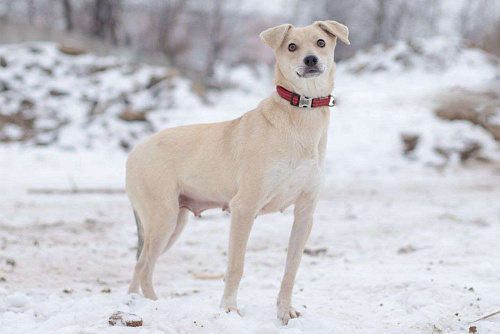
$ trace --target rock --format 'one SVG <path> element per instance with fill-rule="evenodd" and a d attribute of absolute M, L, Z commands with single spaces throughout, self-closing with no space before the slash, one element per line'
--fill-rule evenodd
<path fill-rule="evenodd" d="M 35 105 L 35 103 L 30 100 L 26 99 L 23 99 L 20 104 L 20 109 L 24 110 L 28 110 L 33 108 Z"/>
<path fill-rule="evenodd" d="M 458 88 L 453 91 L 443 95 L 440 98 L 438 106 L 434 111 L 436 116 L 444 120 L 465 120 L 482 127 L 492 134 L 495 140 L 500 141 L 500 125 L 498 121 L 500 118 L 500 92 L 493 90 L 487 90 L 479 92 L 470 91 L 462 88 Z"/>
<path fill-rule="evenodd" d="M 493 122 L 489 123 L 489 122 L 483 125 L 485 128 L 487 130 L 492 134 L 495 139 L 495 140 L 500 141 L 500 124 L 494 124 Z M 491 122 L 491 117 L 490 120 Z M 499 114 L 500 116 L 500 113 Z"/>
<path fill-rule="evenodd" d="M 179 74 L 176 69 L 172 69 L 168 74 L 161 76 L 157 76 L 153 75 L 150 79 L 149 83 L 146 85 L 146 89 L 149 89 L 155 86 L 159 83 L 164 81 L 167 80 L 171 79 Z"/>
<path fill-rule="evenodd" d="M 303 253 L 312 256 L 319 256 L 321 254 L 325 254 L 327 252 L 327 248 L 322 248 L 314 249 L 314 250 L 309 248 L 305 248 Z"/>
<path fill-rule="evenodd" d="M 443 102 L 443 104 L 435 110 L 435 115 L 440 118 L 444 120 L 451 120 L 449 121 L 458 120 L 466 120 L 474 124 L 479 125 L 478 115 L 474 108 L 474 104 L 470 101 L 466 101 L 451 100 Z"/>
<path fill-rule="evenodd" d="M 1 57 L 0 55 L 0 67 L 4 67 L 3 68 L 7 67 L 7 62 L 4 57 Z"/>
<path fill-rule="evenodd" d="M 0 81 L 0 92 L 4 92 L 9 90 L 10 89 L 9 85 L 5 82 L 4 81 Z"/>
<path fill-rule="evenodd" d="M 409 246 L 399 248 L 397 252 L 399 254 L 404 254 L 411 253 L 416 251 L 418 250 L 411 245 L 407 245 Z"/>
<path fill-rule="evenodd" d="M 197 95 L 201 98 L 205 100 L 206 98 L 207 92 L 206 87 L 201 84 L 197 82 L 193 82 L 190 87 L 191 91 Z"/>
<path fill-rule="evenodd" d="M 445 159 L 445 164 L 448 163 L 451 157 L 458 155 L 461 163 L 465 163 L 466 161 L 474 159 L 477 160 L 482 160 L 486 162 L 488 159 L 480 156 L 479 155 L 483 146 L 480 143 L 472 141 L 467 141 L 469 142 L 456 143 L 455 147 L 451 147 L 435 146 L 434 151 Z"/>
<path fill-rule="evenodd" d="M 420 138 L 418 134 L 412 134 L 404 133 L 400 135 L 403 142 L 404 147 L 403 148 L 403 152 L 405 155 L 410 153 L 410 152 L 414 151 L 418 143 Z"/>
<path fill-rule="evenodd" d="M 88 50 L 82 47 L 71 46 L 62 44 L 62 45 L 59 46 L 59 51 L 64 54 L 69 55 L 75 56 L 84 54 L 88 53 Z"/>
<path fill-rule="evenodd" d="M 119 113 L 119 118 L 125 121 L 129 122 L 146 121 L 146 115 L 145 111 L 134 111 L 129 108 L 126 108 L 125 111 L 120 114 Z"/>
<path fill-rule="evenodd" d="M 124 150 L 128 151 L 130 148 L 130 144 L 124 140 L 123 139 L 120 141 L 120 145 Z"/>
<path fill-rule="evenodd" d="M 461 149 L 459 153 L 461 162 L 464 162 L 469 159 L 477 157 L 482 147 L 482 145 L 476 142 L 472 142 L 465 145 L 467 146 L 462 149 Z"/>
<path fill-rule="evenodd" d="M 146 89 L 149 89 L 156 85 L 162 81 L 166 79 L 166 77 L 165 76 L 161 77 L 156 76 L 152 76 L 149 83 L 146 85 Z"/>
<path fill-rule="evenodd" d="M 62 96 L 66 96 L 70 94 L 67 92 L 55 89 L 53 89 L 48 93 L 52 96 L 57 97 Z"/>
<path fill-rule="evenodd" d="M 53 76 L 53 70 L 47 67 L 40 67 L 41 70 L 45 73 L 50 76 Z"/>
<path fill-rule="evenodd" d="M 120 326 L 135 327 L 139 327 L 143 325 L 143 321 L 142 318 L 134 314 L 127 313 L 119 311 L 110 316 L 108 323 L 112 326 Z"/>
<path fill-rule="evenodd" d="M 35 54 L 39 54 L 43 53 L 43 50 L 35 46 L 30 46 L 32 47 L 29 47 L 30 52 L 34 53 Z"/>
<path fill-rule="evenodd" d="M 437 146 L 435 148 L 434 146 L 434 151 L 438 154 L 445 158 L 447 160 L 449 159 L 452 153 L 453 152 L 449 149 L 443 147 Z"/>
<path fill-rule="evenodd" d="M 102 72 L 112 69 L 120 67 L 120 65 L 116 64 L 114 65 L 107 65 L 97 66 L 97 65 L 89 67 L 86 74 L 91 75 Z"/>
<path fill-rule="evenodd" d="M 9 137 L 11 136 L 14 129 L 18 136 L 17 140 L 23 140 L 28 139 L 33 137 L 34 133 L 34 127 L 35 117 L 30 111 L 30 101 L 24 99 L 20 106 L 20 110 L 14 114 L 4 115 L 0 114 L 0 142 L 10 142 L 13 138 Z M 23 133 L 21 136 L 19 133 L 21 130 Z M 16 126 L 14 127 L 8 125 L 10 125 Z"/>

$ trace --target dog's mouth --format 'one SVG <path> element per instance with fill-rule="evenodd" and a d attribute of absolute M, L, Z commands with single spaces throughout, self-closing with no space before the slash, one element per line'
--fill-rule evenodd
<path fill-rule="evenodd" d="M 314 66 L 312 67 L 299 67 L 296 71 L 297 76 L 301 78 L 310 78 L 317 77 L 323 74 L 324 72 L 324 67 L 322 66 Z"/>

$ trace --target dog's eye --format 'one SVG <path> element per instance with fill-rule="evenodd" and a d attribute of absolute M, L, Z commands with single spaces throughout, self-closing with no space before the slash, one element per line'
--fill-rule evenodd
<path fill-rule="evenodd" d="M 317 41 L 317 45 L 320 47 L 325 47 L 326 44 L 324 40 L 320 39 Z"/>
<path fill-rule="evenodd" d="M 291 42 L 288 46 L 288 49 L 290 52 L 294 52 L 297 48 L 296 44 L 292 43 Z"/>

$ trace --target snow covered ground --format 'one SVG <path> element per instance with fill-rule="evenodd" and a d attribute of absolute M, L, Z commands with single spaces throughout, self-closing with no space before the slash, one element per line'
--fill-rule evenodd
<path fill-rule="evenodd" d="M 55 145 L 34 148 L 30 143 L 0 145 L 0 333 L 260 333 L 465 333 L 474 325 L 480 333 L 499 333 L 500 315 L 469 325 L 480 317 L 500 310 L 500 242 L 500 153 L 498 145 L 486 131 L 465 122 L 447 122 L 437 119 L 432 112 L 435 94 L 454 86 L 476 88 L 494 80 L 498 67 L 486 60 L 480 51 L 465 48 L 447 54 L 453 60 L 435 65 L 415 59 L 410 67 L 387 61 L 406 51 L 400 44 L 396 49 L 365 54 L 339 65 L 335 91 L 339 105 L 332 110 L 328 153 L 326 186 L 316 212 L 314 228 L 299 271 L 294 292 L 294 306 L 304 315 L 284 327 L 276 317 L 276 299 L 284 266 L 287 243 L 292 221 L 292 210 L 257 218 L 250 238 L 244 275 L 239 294 L 239 304 L 243 317 L 226 313 L 218 308 L 223 289 L 222 279 L 200 279 L 200 275 L 222 275 L 225 268 L 230 216 L 217 210 L 206 212 L 200 220 L 193 217 L 176 245 L 158 261 L 154 279 L 159 301 L 153 301 L 126 294 L 135 261 L 136 233 L 131 210 L 124 194 L 45 195 L 27 193 L 28 189 L 55 188 L 98 188 L 123 189 L 125 152 L 105 136 L 90 149 L 82 146 L 70 151 Z M 230 75 L 245 82 L 239 88 L 208 96 L 215 104 L 207 107 L 198 100 L 161 111 L 166 126 L 232 119 L 253 108 L 273 90 L 269 77 L 252 78 L 242 69 Z M 479 140 L 490 162 L 469 161 L 465 166 L 453 158 L 443 168 L 443 159 L 432 150 L 436 144 L 462 141 Z M 145 322 L 140 328 L 110 327 L 107 318 L 117 311 L 138 314 Z M 408 157 L 402 155 L 400 136 L 402 132 L 418 133 L 422 139 L 414 154 Z M 432 48 L 449 50 L 457 42 L 431 42 Z M 363 66 L 364 62 L 384 64 L 384 68 Z M 79 139 L 83 132 L 76 126 L 71 129 Z M 65 143 L 71 140 L 71 133 L 65 133 Z M 115 121 L 116 127 L 128 125 Z M 190 94 L 185 88 L 180 94 Z"/>

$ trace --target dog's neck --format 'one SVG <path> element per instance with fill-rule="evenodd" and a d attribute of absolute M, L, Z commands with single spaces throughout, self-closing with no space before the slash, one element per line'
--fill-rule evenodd
<path fill-rule="evenodd" d="M 263 103 L 269 103 L 266 101 L 272 101 L 272 108 L 260 108 L 263 115 L 270 123 L 277 127 L 280 127 L 291 122 L 295 125 L 293 129 L 300 137 L 305 142 L 310 142 L 317 146 L 320 139 L 328 127 L 330 111 L 328 106 L 304 109 L 292 106 L 289 101 L 282 99 L 275 90 L 270 98 L 263 101 Z M 332 93 L 335 64 L 330 72 L 314 79 L 302 79 L 302 81 L 308 83 L 301 83 L 299 78 L 295 81 L 300 82 L 294 84 L 285 78 L 276 65 L 276 75 L 274 80 L 274 84 L 279 85 L 297 94 L 314 98 L 327 96 Z M 287 127 L 288 131 L 293 128 Z M 275 112 L 281 110 L 285 112 Z"/>
<path fill-rule="evenodd" d="M 329 72 L 315 78 L 303 79 L 299 79 L 292 81 L 287 79 L 282 73 L 277 63 L 275 69 L 275 73 L 274 84 L 281 86 L 294 93 L 298 94 L 302 96 L 306 96 L 314 98 L 318 97 L 322 97 L 330 95 L 333 90 L 334 86 L 334 81 L 335 63 L 332 67 Z"/>

